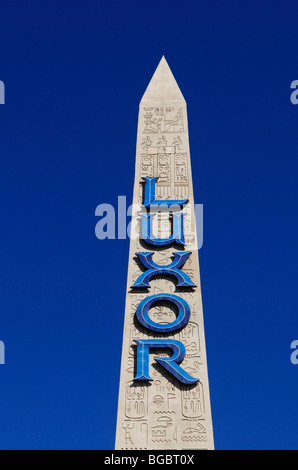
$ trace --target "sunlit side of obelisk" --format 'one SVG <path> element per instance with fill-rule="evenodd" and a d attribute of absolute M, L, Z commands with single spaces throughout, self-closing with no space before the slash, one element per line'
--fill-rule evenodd
<path fill-rule="evenodd" d="M 186 103 L 166 61 L 163 56 L 140 103 L 138 125 L 133 203 L 140 208 L 133 213 L 128 270 L 116 436 L 116 449 L 136 450 L 143 449 L 214 449 L 201 293 L 196 225 L 194 211 L 193 184 L 191 170 Z"/>

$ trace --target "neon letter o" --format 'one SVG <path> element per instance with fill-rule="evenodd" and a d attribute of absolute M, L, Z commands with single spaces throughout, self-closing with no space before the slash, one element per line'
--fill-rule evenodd
<path fill-rule="evenodd" d="M 163 333 L 170 332 L 177 330 L 184 326 L 188 321 L 190 317 L 190 309 L 189 305 L 185 300 L 180 297 L 176 296 L 172 294 L 162 294 L 164 293 L 150 296 L 142 300 L 138 306 L 136 312 L 136 316 L 139 322 L 145 327 L 150 330 Z M 160 324 L 153 321 L 149 316 L 148 312 L 150 307 L 155 303 L 163 300 L 169 301 L 174 304 L 178 309 L 178 315 L 176 319 L 172 322 L 168 324 Z"/>

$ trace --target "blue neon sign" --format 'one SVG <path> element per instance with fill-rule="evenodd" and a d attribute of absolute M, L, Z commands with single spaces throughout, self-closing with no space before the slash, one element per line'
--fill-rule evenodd
<path fill-rule="evenodd" d="M 149 244 L 153 245 L 162 246 L 168 245 L 175 242 L 181 245 L 185 245 L 185 242 L 183 232 L 183 212 L 173 213 L 172 215 L 173 233 L 168 237 L 164 238 L 160 238 L 156 237 L 153 233 L 153 220 L 156 214 L 154 213 L 140 213 L 141 221 L 141 229 L 142 239 Z"/>
<path fill-rule="evenodd" d="M 191 385 L 198 382 L 200 380 L 193 377 L 178 365 L 184 358 L 186 352 L 184 344 L 178 340 L 168 339 L 149 339 L 147 340 L 134 340 L 137 344 L 137 373 L 134 379 L 136 381 L 151 381 L 152 379 L 149 374 L 149 352 L 151 348 L 157 348 L 170 349 L 173 351 L 173 355 L 169 358 L 155 358 L 155 361 L 161 365 L 177 379 L 184 384 Z"/>
<path fill-rule="evenodd" d="M 182 298 L 172 294 L 163 293 L 149 296 L 142 300 L 136 310 L 136 317 L 140 324 L 150 331 L 157 332 L 161 334 L 173 333 L 184 327 L 188 323 L 191 312 L 189 304 Z M 153 235 L 152 228 L 154 213 L 141 212 L 141 236 L 148 245 L 166 246 L 174 242 L 185 246 L 183 227 L 183 212 L 177 212 L 177 207 L 180 211 L 189 200 L 155 200 L 155 190 L 157 177 L 145 177 L 143 209 L 167 209 L 173 220 L 173 228 L 172 235 L 166 238 L 158 238 Z M 199 379 L 193 377 L 189 374 L 179 365 L 186 353 L 184 344 L 177 340 L 164 338 L 166 339 L 135 339 L 137 346 L 137 371 L 134 380 L 139 381 L 152 380 L 149 374 L 149 355 L 150 349 L 171 349 L 173 353 L 171 357 L 167 358 L 158 357 L 154 359 L 180 382 L 190 385 L 196 383 Z M 154 251 L 136 253 L 143 266 L 147 268 L 136 280 L 131 288 L 139 288 L 150 287 L 149 282 L 154 275 L 169 274 L 176 277 L 178 287 L 195 287 L 195 285 L 186 273 L 180 270 L 192 252 L 187 251 L 183 252 L 173 252 L 174 258 L 173 262 L 165 266 L 158 265 L 152 260 Z M 149 315 L 149 310 L 157 301 L 165 301 L 169 302 L 178 308 L 178 314 L 175 320 L 168 324 L 160 324 L 152 320 Z"/>
<path fill-rule="evenodd" d="M 195 287 L 195 285 L 187 274 L 180 270 L 180 269 L 185 263 L 191 253 L 192 252 L 187 251 L 185 252 L 174 252 L 174 261 L 166 266 L 162 266 L 155 263 L 152 258 L 154 253 L 152 252 L 140 252 L 136 253 L 136 254 L 142 263 L 147 269 L 144 273 L 141 274 L 132 286 L 133 287 L 150 287 L 149 282 L 152 276 L 162 274 L 169 274 L 175 276 L 178 282 L 177 285 L 179 287 Z"/>
<path fill-rule="evenodd" d="M 172 294 L 165 294 L 161 293 L 147 297 L 138 305 L 136 312 L 136 316 L 139 322 L 148 329 L 154 331 L 158 332 L 163 333 L 173 332 L 181 328 L 186 325 L 189 320 L 190 316 L 190 308 L 187 302 L 182 298 Z M 160 324 L 153 321 L 149 316 L 149 310 L 152 305 L 159 301 L 167 301 L 175 305 L 178 309 L 178 315 L 176 319 L 172 322 L 168 324 Z"/>
<path fill-rule="evenodd" d="M 147 208 L 157 207 L 170 207 L 174 208 L 174 206 L 183 206 L 188 203 L 188 199 L 180 200 L 155 200 L 155 193 L 156 181 L 159 177 L 144 177 L 142 178 L 145 182 L 144 193 L 144 201 L 143 206 Z"/>

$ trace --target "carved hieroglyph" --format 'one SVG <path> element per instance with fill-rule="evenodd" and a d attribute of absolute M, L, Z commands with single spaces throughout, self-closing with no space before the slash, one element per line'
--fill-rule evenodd
<path fill-rule="evenodd" d="M 136 155 L 136 163 L 133 202 L 142 206 L 144 199 L 144 177 L 157 177 L 155 199 L 166 200 L 189 199 L 183 210 L 185 247 L 173 244 L 164 246 L 152 246 L 141 239 L 139 213 L 133 214 L 133 225 L 136 235 L 130 242 L 130 246 L 120 382 L 116 438 L 116 449 L 214 449 L 203 319 L 193 193 L 189 147 L 186 103 L 164 57 L 163 57 L 140 103 Z M 137 307 L 146 297 L 162 293 L 173 294 L 183 299 L 188 303 L 191 312 L 189 320 L 180 330 L 161 334 L 147 329 L 139 323 L 136 314 Z M 200 379 L 195 384 L 187 385 L 179 381 L 156 361 L 155 357 L 168 357 L 172 354 L 151 350 L 149 364 L 151 381 L 136 381 L 136 340 L 163 338 L 181 341 L 185 347 L 186 353 L 180 365 L 191 376 Z M 196 287 L 178 288 L 175 277 L 163 274 L 150 278 L 150 287 L 140 289 L 131 287 L 145 269 L 135 253 L 153 252 L 153 261 L 162 266 L 169 265 L 173 260 L 173 251 L 190 251 L 191 253 L 181 270 L 187 274 Z M 150 310 L 150 318 L 157 324 L 169 324 L 175 320 L 176 314 L 171 305 L 161 302 L 155 304 Z M 157 237 L 163 238 L 169 236 L 172 229 L 168 212 L 158 214 L 153 228 Z"/>

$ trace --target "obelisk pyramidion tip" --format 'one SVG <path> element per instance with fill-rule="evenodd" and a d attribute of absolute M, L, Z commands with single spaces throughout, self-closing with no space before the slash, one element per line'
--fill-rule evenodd
<path fill-rule="evenodd" d="M 175 79 L 167 62 L 163 55 L 158 66 L 141 100 L 142 103 L 147 102 L 161 103 L 172 102 L 185 102 L 184 98 Z"/>

